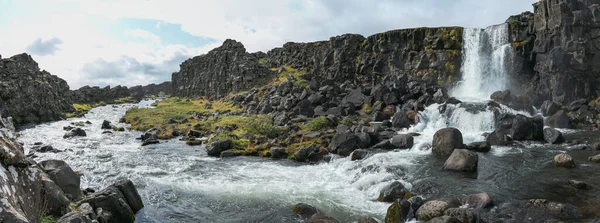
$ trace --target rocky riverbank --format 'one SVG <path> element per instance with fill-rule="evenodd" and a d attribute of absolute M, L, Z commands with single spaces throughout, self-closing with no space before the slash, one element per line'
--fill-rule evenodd
<path fill-rule="evenodd" d="M 111 186 L 97 192 L 93 188 L 80 189 L 80 176 L 66 162 L 59 160 L 46 160 L 38 163 L 25 155 L 22 145 L 16 141 L 14 129 L 10 120 L 0 118 L 0 171 L 0 178 L 2 201 L 0 212 L 0 222 L 28 223 L 33 222 L 57 222 L 61 223 L 80 222 L 134 222 L 134 214 L 144 206 L 142 201 L 135 187 L 131 181 L 127 180 L 116 182 Z"/>

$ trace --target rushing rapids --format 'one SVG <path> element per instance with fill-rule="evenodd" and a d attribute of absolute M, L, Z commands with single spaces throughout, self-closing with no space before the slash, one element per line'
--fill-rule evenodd
<path fill-rule="evenodd" d="M 203 147 L 191 147 L 178 140 L 170 140 L 160 144 L 142 147 L 136 138 L 142 133 L 134 131 L 104 134 L 100 127 L 103 119 L 116 123 L 129 107 L 150 107 L 151 100 L 133 104 L 93 108 L 85 117 L 44 124 L 22 130 L 20 138 L 27 148 L 38 141 L 64 151 L 59 153 L 39 153 L 37 160 L 62 159 L 83 174 L 82 187 L 101 188 L 119 179 L 129 178 L 137 185 L 146 206 L 137 216 L 137 222 L 303 222 L 290 211 L 291 205 L 301 202 L 311 204 L 342 222 L 353 222 L 365 214 L 382 221 L 390 204 L 376 201 L 381 189 L 394 181 L 400 181 L 409 189 L 422 191 L 423 185 L 429 185 L 427 195 L 458 196 L 483 192 L 489 193 L 497 203 L 534 198 L 542 198 L 582 205 L 591 205 L 582 198 L 590 195 L 577 193 L 561 186 L 564 182 L 557 180 L 576 178 L 595 184 L 600 182 L 589 173 L 598 172 L 598 167 L 585 165 L 575 170 L 556 170 L 551 161 L 554 154 L 572 147 L 549 146 L 538 143 L 525 143 L 517 147 L 493 147 L 491 152 L 479 155 L 479 165 L 477 174 L 462 174 L 443 172 L 441 166 L 445 160 L 431 155 L 430 146 L 434 132 L 441 128 L 454 127 L 462 131 L 466 143 L 484 140 L 483 133 L 493 131 L 495 127 L 495 113 L 485 103 L 492 92 L 506 88 L 503 66 L 508 53 L 505 24 L 482 30 L 466 29 L 464 35 L 465 55 L 463 69 L 464 81 L 451 93 L 456 97 L 467 102 L 456 105 L 431 105 L 418 115 L 421 122 L 402 132 L 418 132 L 413 149 L 376 154 L 360 161 L 352 161 L 346 157 L 333 157 L 332 161 L 311 165 L 298 164 L 287 160 L 276 161 L 262 158 L 244 157 L 220 159 L 207 156 Z M 89 135 L 81 138 L 63 139 L 63 127 L 72 122 L 88 120 L 93 123 L 83 127 Z M 519 113 L 502 106 L 503 113 Z M 580 133 L 566 134 L 571 138 L 582 137 Z M 573 155 L 584 157 L 586 152 L 578 152 Z"/>

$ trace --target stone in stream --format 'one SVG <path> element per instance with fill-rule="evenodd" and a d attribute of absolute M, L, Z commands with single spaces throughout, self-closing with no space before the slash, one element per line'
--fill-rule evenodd
<path fill-rule="evenodd" d="M 514 140 L 543 140 L 544 136 L 543 127 L 544 127 L 543 118 L 539 116 L 534 117 L 530 118 L 519 114 L 514 117 L 511 129 L 510 130 L 510 134 Z"/>
<path fill-rule="evenodd" d="M 133 223 L 135 220 L 135 215 L 144 205 L 138 192 L 133 183 L 129 180 L 122 180 L 100 191 L 90 195 L 82 200 L 77 202 L 77 205 L 81 206 L 82 204 L 87 203 L 96 210 L 98 217 L 110 218 L 110 222 L 114 222 Z M 100 209 L 103 211 L 98 211 Z"/>
<path fill-rule="evenodd" d="M 487 142 L 483 141 L 485 142 L 473 142 L 469 144 L 468 144 L 466 148 L 469 150 L 477 152 L 481 152 L 485 153 L 490 151 L 491 149 L 491 145 Z"/>
<path fill-rule="evenodd" d="M 567 154 L 563 153 L 555 156 L 554 155 L 553 161 L 555 165 L 556 166 L 561 167 L 572 168 L 576 166 L 575 162 L 571 156 Z"/>
<path fill-rule="evenodd" d="M 398 199 L 402 199 L 404 198 L 406 194 L 406 190 L 404 186 L 401 182 L 397 181 L 392 182 L 392 183 L 381 190 L 378 199 L 378 201 L 385 202 L 392 202 Z"/>
<path fill-rule="evenodd" d="M 447 216 L 455 218 L 460 222 L 465 223 L 475 223 L 479 221 L 478 215 L 471 209 L 463 208 L 450 208 L 444 212 L 444 216 Z"/>
<path fill-rule="evenodd" d="M 441 216 L 432 219 L 426 222 L 429 223 L 464 223 L 454 217 L 448 216 Z"/>
<path fill-rule="evenodd" d="M 300 217 L 304 219 L 307 219 L 316 214 L 321 213 L 321 211 L 314 207 L 310 205 L 303 203 L 298 203 L 292 207 L 292 211 Z"/>
<path fill-rule="evenodd" d="M 600 154 L 597 155 L 593 156 L 592 156 L 587 159 L 592 162 L 600 163 Z"/>
<path fill-rule="evenodd" d="M 439 130 L 435 133 L 433 137 L 432 148 L 432 152 L 437 155 L 442 155 L 444 156 L 452 154 L 455 149 L 462 149 L 464 147 L 462 133 L 458 129 L 454 128 L 445 128 Z"/>
<path fill-rule="evenodd" d="M 350 155 L 351 162 L 352 161 L 361 160 L 369 156 L 371 152 L 369 151 L 371 150 L 361 149 L 356 149 L 358 150 L 354 150 Z"/>
<path fill-rule="evenodd" d="M 387 212 L 385 219 L 385 223 L 403 223 L 411 219 L 409 219 L 411 207 L 411 203 L 406 200 L 404 200 L 396 199 L 390 207 L 388 207 Z"/>
<path fill-rule="evenodd" d="M 101 129 L 113 129 L 113 126 L 112 126 L 110 121 L 106 120 L 104 120 L 102 124 Z"/>
<path fill-rule="evenodd" d="M 427 221 L 437 217 L 443 216 L 445 211 L 451 208 L 455 208 L 459 206 L 460 206 L 459 202 L 455 202 L 454 200 L 450 199 L 442 199 L 438 200 L 435 200 L 429 201 L 425 203 L 417 210 L 416 215 L 417 220 L 422 221 Z"/>
<path fill-rule="evenodd" d="M 489 194 L 485 193 L 479 193 L 477 194 L 472 194 L 470 195 L 466 198 L 465 203 L 468 207 L 473 208 L 485 208 L 490 207 L 493 205 L 493 201 Z"/>
<path fill-rule="evenodd" d="M 44 153 L 53 152 L 51 153 L 56 153 L 63 152 L 59 150 L 52 147 L 53 146 L 47 145 L 45 146 L 43 146 L 37 150 L 37 152 Z"/>
<path fill-rule="evenodd" d="M 206 147 L 207 154 L 210 156 L 220 157 L 221 153 L 222 152 L 228 150 L 232 148 L 232 142 L 230 139 L 226 139 L 224 140 L 216 141 L 209 144 Z"/>
<path fill-rule="evenodd" d="M 392 118 L 392 126 L 395 128 L 409 128 L 410 126 L 410 120 L 409 118 L 404 111 L 399 111 L 401 112 L 396 112 Z"/>
<path fill-rule="evenodd" d="M 574 180 L 570 180 L 569 183 L 571 185 L 577 189 L 583 189 L 581 190 L 589 189 L 589 185 L 586 183 L 582 181 Z"/>
<path fill-rule="evenodd" d="M 71 130 L 69 132 L 62 137 L 65 139 L 81 136 L 79 137 L 83 137 L 87 136 L 86 132 L 83 129 L 79 128 L 75 128 Z"/>
<path fill-rule="evenodd" d="M 392 137 L 391 142 L 392 145 L 397 148 L 402 149 L 408 149 L 412 148 L 413 144 L 414 144 L 414 140 L 413 136 L 406 134 L 400 134 Z"/>
<path fill-rule="evenodd" d="M 443 170 L 447 170 L 465 172 L 476 172 L 478 164 L 478 157 L 477 153 L 464 149 L 456 149 L 446 161 L 443 166 Z"/>
<path fill-rule="evenodd" d="M 497 129 L 493 131 L 493 132 L 486 136 L 486 142 L 491 145 L 502 146 L 504 146 L 508 144 L 512 139 L 508 134 L 507 130 L 501 129 Z"/>
<path fill-rule="evenodd" d="M 339 221 L 334 218 L 330 217 L 320 213 L 319 213 L 312 215 L 307 221 L 307 223 L 339 223 Z"/>
<path fill-rule="evenodd" d="M 546 128 L 543 130 L 544 138 L 548 143 L 553 144 L 559 144 L 565 142 L 565 138 L 563 136 L 561 132 L 553 128 Z"/>
<path fill-rule="evenodd" d="M 49 178 L 57 184 L 62 190 L 65 194 L 68 199 L 72 201 L 78 199 L 82 194 L 80 187 L 80 178 L 69 166 L 65 161 L 59 160 L 47 160 L 39 163 L 40 167 L 48 174 Z"/>
<path fill-rule="evenodd" d="M 361 216 L 359 219 L 358 223 L 378 223 L 374 218 L 366 216 Z"/>

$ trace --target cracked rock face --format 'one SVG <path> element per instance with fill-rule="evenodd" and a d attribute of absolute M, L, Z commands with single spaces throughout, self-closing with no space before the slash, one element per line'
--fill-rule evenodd
<path fill-rule="evenodd" d="M 68 99 L 69 87 L 65 80 L 55 76 L 44 70 L 40 71 L 38 64 L 34 61 L 32 57 L 26 54 L 20 54 L 9 58 L 0 59 L 0 113 L 3 117 L 12 116 L 15 124 L 46 122 L 60 119 L 64 113 L 73 111 L 72 102 Z"/>

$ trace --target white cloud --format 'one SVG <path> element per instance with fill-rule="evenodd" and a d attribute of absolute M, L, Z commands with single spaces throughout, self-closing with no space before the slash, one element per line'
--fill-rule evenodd
<path fill-rule="evenodd" d="M 74 0 L 40 1 L 14 2 L 17 6 L 14 10 L 16 17 L 0 20 L 0 30 L 11 30 L 3 33 L 0 39 L 0 53 L 5 57 L 23 52 L 30 44 L 38 39 L 59 38 L 63 43 L 55 54 L 39 55 L 34 56 L 42 68 L 67 80 L 72 88 L 87 85 L 111 84 L 134 85 L 169 80 L 171 72 L 179 70 L 176 61 L 204 53 L 220 44 L 224 39 L 231 38 L 242 42 L 249 51 L 265 51 L 289 41 L 303 42 L 327 39 L 331 36 L 349 33 L 368 35 L 393 29 L 428 26 L 443 26 L 456 25 L 470 27 L 482 27 L 503 22 L 511 15 L 532 9 L 531 4 L 535 0 L 452 0 L 382 0 L 378 1 L 364 0 L 269 0 L 255 1 L 233 0 L 210 1 L 206 0 L 183 0 L 161 1 L 136 0 L 118 1 L 91 0 L 85 1 Z M 218 43 L 196 48 L 186 47 L 188 43 L 167 44 L 156 35 L 143 29 L 128 30 L 125 34 L 136 38 L 126 42 L 115 37 L 108 26 L 118 18 L 142 18 L 158 20 L 155 26 L 160 28 L 163 23 L 180 24 L 183 31 L 193 35 L 216 39 Z M 103 78 L 102 69 L 90 69 L 102 64 L 118 68 L 104 71 L 118 73 L 112 78 Z M 154 69 L 131 69 L 130 63 L 134 63 Z"/>

